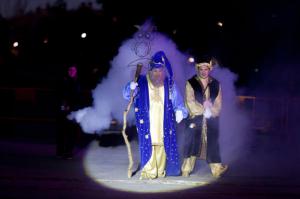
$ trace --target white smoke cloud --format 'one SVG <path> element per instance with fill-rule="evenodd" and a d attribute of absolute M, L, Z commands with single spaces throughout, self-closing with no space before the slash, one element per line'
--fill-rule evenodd
<path fill-rule="evenodd" d="M 219 81 L 221 85 L 222 93 L 222 109 L 220 117 L 220 139 L 221 155 L 225 163 L 233 162 L 240 158 L 249 148 L 249 143 L 248 143 L 251 139 L 250 124 L 250 120 L 247 114 L 241 110 L 238 106 L 238 101 L 235 86 L 234 84 L 238 77 L 238 76 L 226 68 L 220 67 L 215 67 L 213 70 L 211 75 Z"/>
<path fill-rule="evenodd" d="M 153 24 L 148 20 L 133 36 L 133 37 L 123 42 L 118 51 L 118 54 L 113 59 L 110 64 L 110 69 L 107 76 L 103 80 L 93 91 L 93 106 L 82 109 L 72 114 L 80 124 L 84 132 L 89 133 L 93 133 L 98 132 L 109 127 L 112 119 L 116 119 L 121 122 L 123 121 L 123 112 L 127 106 L 127 101 L 123 99 L 122 91 L 126 83 L 133 80 L 137 63 L 143 63 L 143 68 L 142 73 L 146 73 L 149 60 L 154 53 L 158 51 L 163 50 L 171 63 L 174 74 L 175 81 L 183 95 L 184 82 L 187 77 L 188 72 L 186 72 L 192 68 L 185 67 L 187 66 L 187 57 L 177 49 L 176 44 L 170 39 L 161 33 L 153 31 Z M 131 125 L 134 121 L 134 116 L 131 111 L 127 118 Z"/>
<path fill-rule="evenodd" d="M 187 62 L 188 56 L 178 50 L 176 44 L 169 38 L 158 32 L 151 32 L 153 25 L 148 21 L 129 39 L 123 42 L 119 49 L 118 53 L 111 62 L 111 66 L 107 76 L 93 91 L 93 106 L 85 108 L 74 113 L 76 120 L 81 126 L 84 132 L 89 133 L 101 133 L 101 130 L 108 128 L 113 118 L 121 122 L 123 121 L 123 112 L 127 106 L 127 101 L 123 99 L 122 91 L 126 83 L 133 79 L 137 63 L 143 63 L 143 68 L 142 73 L 146 73 L 148 69 L 148 63 L 151 56 L 158 51 L 163 50 L 171 63 L 174 74 L 175 81 L 183 97 L 185 86 L 185 81 L 195 74 L 195 68 Z M 238 77 L 226 68 L 216 67 L 213 71 L 212 75 L 221 82 L 223 94 L 223 103 L 220 121 L 220 135 L 221 153 L 225 162 L 230 162 L 239 157 L 238 153 L 243 151 L 245 141 L 247 138 L 248 119 L 244 113 L 237 107 L 237 98 L 234 83 Z M 132 110 L 127 118 L 130 124 L 134 124 L 134 115 Z M 184 132 L 178 132 L 180 136 Z"/>

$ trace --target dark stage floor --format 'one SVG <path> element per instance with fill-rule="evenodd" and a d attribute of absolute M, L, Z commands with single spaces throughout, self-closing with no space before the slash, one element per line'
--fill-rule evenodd
<path fill-rule="evenodd" d="M 181 177 L 169 178 L 146 181 L 138 181 L 138 174 L 131 179 L 126 179 L 127 156 L 125 146 L 121 144 L 112 147 L 100 146 L 96 140 L 92 140 L 89 144 L 76 148 L 76 152 L 73 160 L 65 160 L 55 157 L 55 144 L 36 140 L 5 138 L 0 141 L 1 162 L 0 167 L 0 199 L 51 198 L 80 198 L 84 199 L 97 198 L 199 198 L 207 199 L 224 198 L 232 199 L 253 198 L 258 199 L 267 198 L 278 199 L 300 198 L 300 173 L 299 154 L 296 150 L 294 156 L 291 151 L 283 150 L 281 146 L 266 142 L 261 147 L 257 146 L 242 159 L 230 165 L 230 169 L 222 179 L 212 180 L 206 170 L 196 172 L 188 179 Z M 101 179 L 107 182 L 112 188 L 97 182 Z M 156 186 L 165 191 L 161 193 L 153 191 Z M 168 191 L 168 187 L 176 187 L 177 191 Z M 130 192 L 124 191 L 121 186 L 129 188 Z M 184 189 L 190 184 L 190 188 Z M 197 176 L 203 174 L 205 176 Z"/>

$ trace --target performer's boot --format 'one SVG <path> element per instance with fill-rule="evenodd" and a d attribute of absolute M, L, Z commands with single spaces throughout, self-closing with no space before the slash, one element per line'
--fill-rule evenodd
<path fill-rule="evenodd" d="M 189 168 L 188 170 L 187 165 L 189 164 L 188 161 L 189 163 L 189 158 L 185 158 L 184 160 L 181 168 L 183 178 L 184 177 L 189 177 Z"/>
<path fill-rule="evenodd" d="M 183 178 L 184 177 L 189 177 L 190 173 L 193 171 L 195 164 L 196 160 L 196 156 L 192 156 L 188 158 L 185 158 L 181 168 Z"/>
<path fill-rule="evenodd" d="M 228 169 L 228 165 L 223 165 L 220 163 L 210 163 L 209 165 L 211 169 L 212 176 L 216 178 L 218 178 L 222 176 L 226 171 Z"/>

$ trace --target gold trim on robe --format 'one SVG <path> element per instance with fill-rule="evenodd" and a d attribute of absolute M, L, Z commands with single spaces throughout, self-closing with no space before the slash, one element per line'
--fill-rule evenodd
<path fill-rule="evenodd" d="M 166 171 L 165 173 L 166 161 L 166 155 L 165 151 L 164 146 L 152 146 L 152 153 L 151 157 L 142 170 L 141 173 L 140 179 L 154 179 L 158 177 L 165 177 Z"/>
<path fill-rule="evenodd" d="M 205 160 L 207 156 L 207 122 L 205 117 L 203 117 L 202 130 L 201 135 L 202 133 L 201 140 L 201 144 L 200 155 L 200 159 L 204 159 Z"/>
<path fill-rule="evenodd" d="M 149 112 L 150 132 L 152 144 L 153 145 L 163 145 L 163 131 L 164 111 L 164 86 L 159 87 L 155 87 L 151 82 L 149 76 L 147 76 L 148 83 L 149 97 Z"/>
<path fill-rule="evenodd" d="M 150 132 L 152 144 L 152 152 L 151 156 L 149 160 L 145 165 L 142 170 L 140 179 L 153 179 L 159 177 L 165 177 L 166 157 L 164 146 L 163 138 L 164 130 L 163 132 L 164 110 L 164 86 L 156 87 L 152 84 L 150 80 L 149 75 L 147 75 L 148 86 L 149 94 L 149 112 Z"/>

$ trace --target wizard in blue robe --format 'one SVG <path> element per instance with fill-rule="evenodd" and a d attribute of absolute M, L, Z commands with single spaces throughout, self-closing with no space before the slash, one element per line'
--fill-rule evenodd
<path fill-rule="evenodd" d="M 176 122 L 178 123 L 184 118 L 186 118 L 188 114 L 181 96 L 173 80 L 173 74 L 170 62 L 163 51 L 159 51 L 153 55 L 149 64 L 149 69 L 147 75 L 140 75 L 137 82 L 129 82 L 125 87 L 123 91 L 123 95 L 125 99 L 130 99 L 130 92 L 134 91 L 134 108 L 136 119 L 136 125 L 138 134 L 141 164 L 141 175 L 140 179 L 153 179 L 158 177 L 173 176 L 177 176 L 181 174 L 180 165 L 180 161 L 178 151 L 176 133 Z"/>

